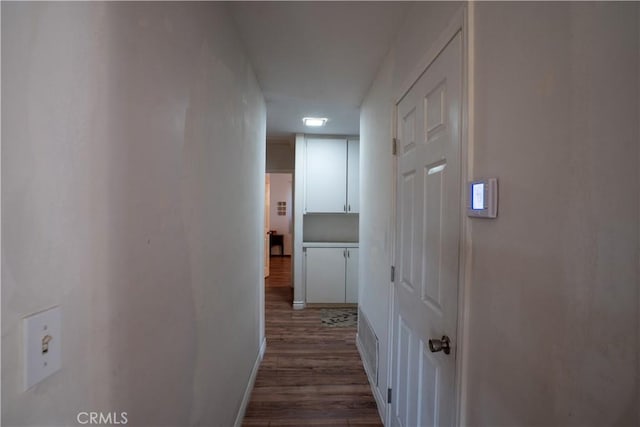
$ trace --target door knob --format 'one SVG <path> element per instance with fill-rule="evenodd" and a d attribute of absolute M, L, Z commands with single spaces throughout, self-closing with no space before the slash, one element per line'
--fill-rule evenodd
<path fill-rule="evenodd" d="M 428 344 L 430 351 L 435 353 L 436 352 L 443 351 L 446 355 L 450 354 L 450 341 L 449 336 L 443 335 L 441 339 L 429 339 Z"/>

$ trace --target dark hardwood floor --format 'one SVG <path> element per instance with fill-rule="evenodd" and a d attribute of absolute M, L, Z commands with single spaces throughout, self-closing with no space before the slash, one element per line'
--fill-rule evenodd
<path fill-rule="evenodd" d="M 265 285 L 267 288 L 274 287 L 292 287 L 292 262 L 290 256 L 274 256 L 270 258 L 270 275 L 265 280 Z"/>
<path fill-rule="evenodd" d="M 265 281 L 267 351 L 258 373 L 254 389 L 248 406 L 243 426 L 284 426 L 382 426 L 374 399 L 355 344 L 356 327 L 326 327 L 321 325 L 319 309 L 292 310 L 291 263 L 290 258 L 271 257 L 271 276 Z"/>

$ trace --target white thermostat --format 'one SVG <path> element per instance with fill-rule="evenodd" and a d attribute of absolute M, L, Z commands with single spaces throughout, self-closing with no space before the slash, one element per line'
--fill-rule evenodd
<path fill-rule="evenodd" d="M 498 199 L 497 178 L 489 178 L 487 179 L 475 180 L 470 182 L 468 188 L 468 197 L 467 214 L 469 217 L 490 218 L 497 218 L 497 201 Z"/>

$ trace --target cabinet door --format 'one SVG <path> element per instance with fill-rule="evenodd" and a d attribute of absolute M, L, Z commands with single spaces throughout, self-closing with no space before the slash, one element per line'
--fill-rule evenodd
<path fill-rule="evenodd" d="M 347 251 L 346 276 L 346 303 L 358 303 L 358 288 L 359 284 L 358 275 L 358 270 L 359 248 L 348 248 Z"/>
<path fill-rule="evenodd" d="M 306 253 L 306 299 L 307 303 L 345 303 L 345 258 L 346 252 L 344 248 L 307 248 Z"/>
<path fill-rule="evenodd" d="M 347 151 L 345 139 L 308 139 L 306 143 L 305 188 L 306 212 L 313 213 L 340 213 L 346 211 L 346 197 Z"/>
<path fill-rule="evenodd" d="M 348 213 L 359 213 L 359 140 L 348 140 L 347 158 L 348 162 L 347 173 L 347 203 Z"/>

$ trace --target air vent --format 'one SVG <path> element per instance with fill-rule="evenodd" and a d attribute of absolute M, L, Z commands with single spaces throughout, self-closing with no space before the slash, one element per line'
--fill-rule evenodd
<path fill-rule="evenodd" d="M 359 307 L 358 321 L 358 336 L 360 343 L 363 361 L 365 369 L 370 377 L 371 381 L 378 385 L 378 339 L 366 316 Z"/>

